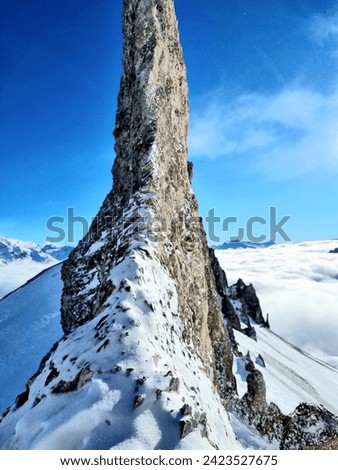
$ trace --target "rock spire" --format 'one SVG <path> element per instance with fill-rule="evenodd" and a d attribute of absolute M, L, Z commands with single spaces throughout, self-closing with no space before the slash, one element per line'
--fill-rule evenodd
<path fill-rule="evenodd" d="M 66 333 L 94 317 L 105 308 L 105 302 L 115 288 L 109 277 L 111 270 L 132 250 L 146 250 L 149 243 L 154 249 L 154 255 L 175 283 L 179 306 L 179 315 L 185 326 L 183 336 L 186 342 L 194 344 L 206 368 L 218 369 L 224 386 L 230 386 L 232 354 L 228 333 L 224 327 L 210 262 L 206 238 L 198 211 L 198 205 L 190 185 L 191 167 L 187 160 L 188 94 L 185 65 L 183 60 L 173 0 L 125 0 L 123 16 L 124 47 L 123 52 L 123 69 L 114 134 L 116 155 L 113 171 L 114 184 L 88 234 L 63 267 L 64 290 L 62 302 L 62 325 Z M 88 285 L 95 283 L 95 287 L 88 292 Z"/>
<path fill-rule="evenodd" d="M 186 74 L 179 38 L 173 0 L 124 0 L 123 21 L 123 69 L 114 134 L 116 155 L 113 170 L 113 185 L 88 233 L 63 265 L 62 276 L 64 283 L 61 310 L 61 319 L 64 335 L 42 359 L 39 369 L 26 383 L 26 390 L 17 397 L 15 405 L 7 409 L 0 420 L 0 449 L 241 449 L 226 409 L 251 426 L 247 436 L 240 436 L 249 447 L 254 428 L 272 445 L 282 448 L 336 448 L 338 433 L 338 418 L 323 407 L 301 403 L 292 414 L 284 415 L 275 403 L 267 403 L 268 392 L 262 371 L 266 368 L 264 357 L 244 356 L 236 340 L 244 333 L 246 346 L 256 342 L 259 328 L 267 328 L 254 288 L 241 281 L 230 287 L 213 251 L 208 248 L 195 196 L 191 188 L 192 164 L 187 161 L 188 101 Z M 234 353 L 241 380 L 246 379 L 247 392 L 239 396 L 232 370 Z"/>

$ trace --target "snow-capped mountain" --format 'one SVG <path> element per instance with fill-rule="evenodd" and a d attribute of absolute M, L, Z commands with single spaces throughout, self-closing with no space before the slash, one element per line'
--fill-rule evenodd
<path fill-rule="evenodd" d="M 0 298 L 19 287 L 45 269 L 67 258 L 72 248 L 67 246 L 63 247 L 59 247 L 52 245 L 47 245 L 43 247 L 31 242 L 26 242 L 8 238 L 0 237 Z"/>
<path fill-rule="evenodd" d="M 46 254 L 40 246 L 30 242 L 24 242 L 12 239 L 7 239 L 0 237 L 0 262 L 3 264 L 8 264 L 8 263 L 20 260 L 28 260 L 33 261 L 39 263 L 45 263 L 53 261 L 48 254 Z"/>
<path fill-rule="evenodd" d="M 274 241 L 261 242 L 257 242 L 245 241 L 233 240 L 235 241 L 224 242 L 223 244 L 219 245 L 213 245 L 212 248 L 216 250 L 241 249 L 248 249 L 267 248 L 276 244 Z"/>
<path fill-rule="evenodd" d="M 48 244 L 44 246 L 43 246 L 42 250 L 43 252 L 48 254 L 57 260 L 62 261 L 63 261 L 68 258 L 69 255 L 73 249 L 73 247 L 69 246 L 57 246 L 52 244 Z"/>

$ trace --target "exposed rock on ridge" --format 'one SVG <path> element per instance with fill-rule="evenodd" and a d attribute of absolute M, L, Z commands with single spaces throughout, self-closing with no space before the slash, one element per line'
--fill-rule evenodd
<path fill-rule="evenodd" d="M 295 435 L 299 449 L 329 441 L 331 447 L 336 441 L 337 419 L 326 410 L 308 405 L 298 407 L 292 415 L 284 416 L 274 403 L 267 404 L 264 378 L 249 356 L 242 358 L 246 369 L 247 393 L 238 399 L 232 368 L 233 352 L 239 356 L 233 328 L 253 338 L 256 332 L 251 324 L 266 326 L 254 288 L 240 281 L 230 288 L 213 252 L 208 250 L 196 199 L 191 189 L 192 165 L 187 162 L 188 99 L 185 70 L 172 0 L 125 0 L 123 19 L 124 45 L 124 72 L 121 82 L 115 132 L 116 158 L 113 169 L 114 184 L 89 232 L 63 266 L 62 324 L 65 335 L 44 358 L 37 373 L 28 381 L 26 389 L 18 398 L 15 406 L 7 410 L 0 422 L 8 437 L 0 437 L 0 448 L 71 449 L 148 449 L 211 448 L 236 449 L 241 447 L 234 434 L 224 404 L 271 441 L 277 440 L 282 448 L 289 448 Z M 325 434 L 307 436 L 307 427 L 325 428 Z"/>
<path fill-rule="evenodd" d="M 236 389 L 233 378 L 231 344 L 221 311 L 202 222 L 198 215 L 197 201 L 191 189 L 192 165 L 187 162 L 188 107 L 186 73 L 180 45 L 173 0 L 125 0 L 123 16 L 124 49 L 123 56 L 123 69 L 114 136 L 116 155 L 113 171 L 114 184 L 88 233 L 63 265 L 62 274 L 64 285 L 61 310 L 62 325 L 65 335 L 43 360 L 37 373 L 28 381 L 26 389 L 14 407 L 6 412 L 2 425 L 10 437 L 0 441 L 0 447 L 21 448 L 177 448 L 183 445 L 211 448 L 240 448 L 216 388 L 225 396 Z M 16 433 L 17 425 L 25 429 L 30 421 L 34 422 L 27 433 Z M 77 426 L 78 410 L 85 419 Z M 118 426 L 106 427 L 115 422 L 123 423 L 122 430 Z M 78 429 L 76 433 L 65 432 L 69 427 Z M 46 428 L 42 422 L 51 422 Z M 74 400 L 67 400 L 70 393 Z"/>
<path fill-rule="evenodd" d="M 62 325 L 66 333 L 94 317 L 105 308 L 105 301 L 116 288 L 109 278 L 109 273 L 131 249 L 144 249 L 145 240 L 150 239 L 155 245 L 156 257 L 175 282 L 179 304 L 179 314 L 185 326 L 183 334 L 186 343 L 193 342 L 206 368 L 212 367 L 217 377 L 216 368 L 223 388 L 231 387 L 232 363 L 230 341 L 222 320 L 211 267 L 206 239 L 198 212 L 198 205 L 190 185 L 191 166 L 187 162 L 188 105 L 186 74 L 172 0 L 129 0 L 124 3 L 123 29 L 124 35 L 123 73 L 119 97 L 115 131 L 116 145 L 116 158 L 113 169 L 114 187 L 106 199 L 90 231 L 65 264 L 63 270 L 64 290 L 62 302 Z M 97 283 L 89 292 L 87 285 Z"/>

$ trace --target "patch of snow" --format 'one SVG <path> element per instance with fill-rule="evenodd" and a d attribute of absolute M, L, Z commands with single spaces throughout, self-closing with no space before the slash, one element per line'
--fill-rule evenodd
<path fill-rule="evenodd" d="M 256 429 L 241 420 L 236 416 L 234 414 L 230 414 L 231 422 L 235 433 L 237 437 L 245 449 L 250 450 L 275 450 L 279 449 L 279 443 L 275 442 L 268 442 L 268 440 L 258 434 Z"/>

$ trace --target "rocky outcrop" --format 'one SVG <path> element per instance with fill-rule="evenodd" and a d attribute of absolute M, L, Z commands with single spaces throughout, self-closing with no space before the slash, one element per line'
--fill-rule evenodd
<path fill-rule="evenodd" d="M 330 254 L 338 254 L 338 247 L 329 251 Z"/>
<path fill-rule="evenodd" d="M 240 278 L 235 285 L 232 290 L 238 300 L 240 300 L 243 306 L 243 314 L 245 317 L 249 317 L 253 320 L 258 324 L 268 327 L 268 321 L 264 319 L 260 303 L 255 290 L 252 284 L 246 285 Z"/>
<path fill-rule="evenodd" d="M 221 304 L 222 313 L 226 323 L 234 352 L 237 354 L 237 348 L 232 329 L 242 332 L 251 338 L 256 339 L 256 334 L 255 329 L 252 325 L 250 319 L 257 324 L 265 327 L 269 327 L 269 321 L 264 319 L 259 300 L 257 296 L 254 288 L 251 284 L 247 286 L 240 278 L 235 285 L 229 287 L 225 272 L 220 265 L 213 249 L 209 249 L 209 254 L 211 265 L 215 278 L 217 291 Z"/>
<path fill-rule="evenodd" d="M 207 371 L 211 367 L 216 385 L 224 390 L 233 389 L 231 342 L 221 314 L 206 238 L 198 211 L 197 200 L 191 189 L 192 165 L 187 160 L 188 105 L 186 74 L 172 0 L 129 0 L 124 2 L 123 25 L 124 40 L 123 69 L 114 134 L 116 155 L 113 171 L 114 184 L 88 234 L 79 244 L 63 267 L 62 274 L 64 285 L 62 301 L 62 327 L 67 334 L 96 316 L 105 309 L 108 297 L 119 288 L 111 281 L 110 272 L 133 250 L 142 250 L 150 255 L 147 246 L 151 242 L 156 257 L 175 283 L 179 305 L 179 316 L 184 324 L 183 338 L 187 344 L 193 344 Z"/>
<path fill-rule="evenodd" d="M 233 353 L 238 354 L 233 328 L 255 339 L 255 328 L 250 324 L 267 327 L 254 287 L 240 280 L 230 288 L 214 254 L 208 247 L 196 199 L 191 189 L 192 165 L 187 160 L 188 104 L 186 74 L 178 33 L 173 0 L 125 0 L 123 16 L 124 51 L 123 70 L 114 135 L 116 155 L 113 171 L 114 183 L 88 233 L 62 267 L 63 288 L 61 318 L 64 336 L 44 358 L 37 373 L 32 377 L 13 408 L 7 411 L 1 423 L 10 437 L 5 439 L 0 436 L 0 447 L 21 448 L 140 448 L 181 448 L 179 440 L 184 440 L 188 449 L 200 443 L 203 448 L 241 448 L 232 430 L 224 405 L 270 440 L 276 440 L 289 449 L 295 435 L 300 447 L 315 445 L 323 438 L 319 431 L 314 439 L 307 437 L 309 426 L 324 427 L 323 442 L 335 438 L 336 420 L 326 410 L 308 407 L 296 409 L 292 416 L 284 416 L 275 404 L 267 403 L 265 381 L 249 356 L 243 358 L 248 391 L 239 399 L 232 370 Z M 264 365 L 264 358 L 259 356 L 257 364 Z"/>
<path fill-rule="evenodd" d="M 234 397 L 230 405 L 232 411 L 244 421 L 250 425 L 255 427 L 260 434 L 266 438 L 269 443 L 278 442 L 279 448 L 283 450 L 322 449 L 337 449 L 338 437 L 338 418 L 325 408 L 321 406 L 304 403 L 299 404 L 293 412 L 287 415 L 282 413 L 278 406 L 273 403 L 267 403 L 266 398 L 266 387 L 262 373 L 256 369 L 249 354 L 243 359 L 247 373 L 247 391 L 241 399 Z"/>
<path fill-rule="evenodd" d="M 213 249 L 210 249 L 209 255 L 216 282 L 217 292 L 221 300 L 222 312 L 227 323 L 234 354 L 239 357 L 244 367 L 246 374 L 247 392 L 239 399 L 235 394 L 229 397 L 228 408 L 249 425 L 255 427 L 259 433 L 267 439 L 270 443 L 274 441 L 279 443 L 279 449 L 337 449 L 337 442 L 338 418 L 323 407 L 302 403 L 289 415 L 284 415 L 275 403 L 268 403 L 266 397 L 266 386 L 263 375 L 256 367 L 250 356 L 249 352 L 243 357 L 239 351 L 232 328 L 257 341 L 256 332 L 251 323 L 252 321 L 256 326 L 269 328 L 269 321 L 264 319 L 263 313 L 255 290 L 252 284 L 246 285 L 241 278 L 234 285 L 229 287 L 225 273 L 220 266 Z M 265 368 L 264 357 L 260 353 L 254 362 Z"/>
<path fill-rule="evenodd" d="M 338 435 L 338 418 L 321 406 L 316 406 L 306 403 L 302 403 L 284 420 L 284 432 L 280 448 L 290 450 L 296 450 L 316 448 L 321 449 L 337 449 Z"/>

